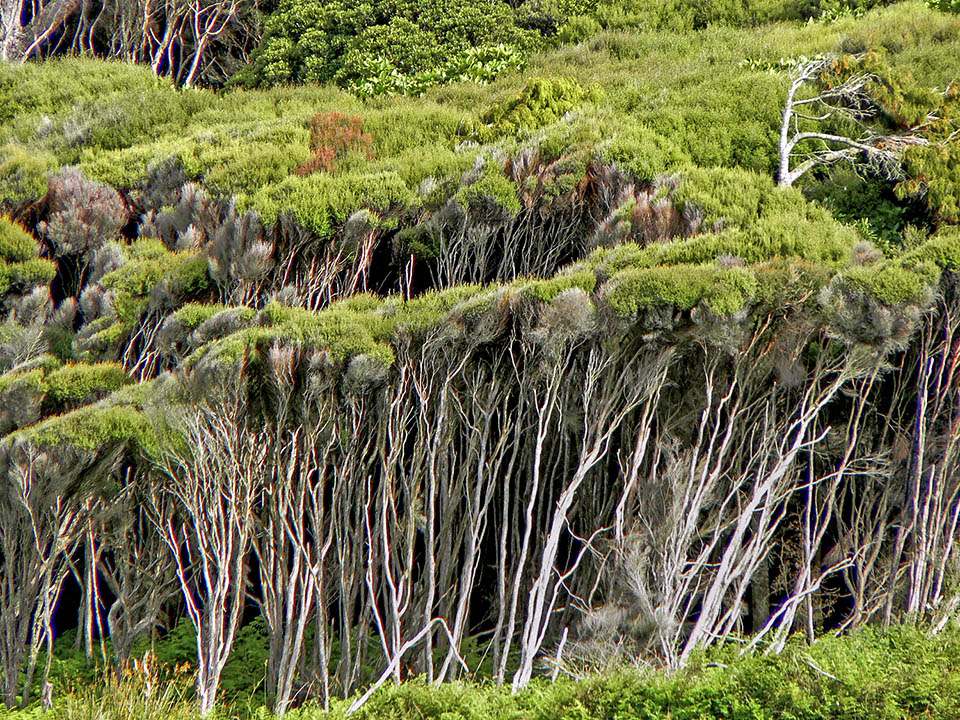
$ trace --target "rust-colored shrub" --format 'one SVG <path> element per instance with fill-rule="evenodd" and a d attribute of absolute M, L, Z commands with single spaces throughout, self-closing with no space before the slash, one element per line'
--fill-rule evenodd
<path fill-rule="evenodd" d="M 298 175 L 307 175 L 320 171 L 332 172 L 336 167 L 337 161 L 343 158 L 349 151 L 353 150 L 364 153 L 369 160 L 373 158 L 372 144 L 374 138 L 368 133 L 362 132 L 363 118 L 359 116 L 354 116 L 332 111 L 317 114 L 310 121 L 310 148 L 314 156 L 295 170 Z"/>

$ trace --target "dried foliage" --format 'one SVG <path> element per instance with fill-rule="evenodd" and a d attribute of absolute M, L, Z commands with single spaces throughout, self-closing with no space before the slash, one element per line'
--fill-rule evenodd
<path fill-rule="evenodd" d="M 335 170 L 339 161 L 352 151 L 362 154 L 369 160 L 373 160 L 373 136 L 363 131 L 363 119 L 359 116 L 350 116 L 334 111 L 317 114 L 310 121 L 310 150 L 315 156 L 297 168 L 296 173 L 300 175 L 308 175 L 317 172 L 331 172 Z"/>

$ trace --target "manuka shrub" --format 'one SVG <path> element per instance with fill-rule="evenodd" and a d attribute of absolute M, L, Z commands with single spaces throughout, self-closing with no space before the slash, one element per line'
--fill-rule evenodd
<path fill-rule="evenodd" d="M 36 287 L 50 285 L 56 274 L 56 265 L 48 259 L 39 258 L 39 247 L 34 237 L 21 226 L 5 216 L 0 215 L 0 300 L 5 300 L 9 310 L 11 303 L 15 306 L 19 299 L 18 294 L 28 293 Z"/>
<path fill-rule="evenodd" d="M 558 121 L 568 112 L 584 104 L 600 102 L 605 95 L 599 85 L 593 84 L 584 88 L 575 79 L 561 78 L 539 78 L 528 82 L 518 94 L 502 102 L 491 105 L 481 115 L 482 127 L 477 128 L 477 137 L 482 140 L 498 135 L 515 135 L 522 130 L 534 130 Z"/>
<path fill-rule="evenodd" d="M 6 145 L 0 145 L 0 207 L 4 204 L 12 205 L 38 200 L 43 197 L 47 190 L 47 174 L 56 164 L 56 160 L 50 153 L 39 151 L 12 142 Z"/>

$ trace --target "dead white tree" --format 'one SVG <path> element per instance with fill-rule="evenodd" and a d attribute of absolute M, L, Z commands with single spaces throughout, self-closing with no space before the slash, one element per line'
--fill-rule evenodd
<path fill-rule="evenodd" d="M 866 122 L 879 115 L 879 108 L 871 92 L 871 84 L 878 80 L 871 73 L 857 73 L 833 86 L 820 84 L 823 75 L 831 72 L 837 58 L 826 56 L 800 62 L 791 73 L 791 81 L 782 115 L 779 142 L 779 167 L 777 181 L 780 186 L 789 187 L 813 168 L 844 162 L 865 166 L 878 176 L 901 180 L 903 174 L 900 159 L 906 147 L 929 144 L 914 128 L 898 133 L 880 131 Z M 861 133 L 855 137 L 812 129 L 810 123 L 824 123 L 832 120 L 852 123 Z M 801 93 L 806 88 L 816 88 L 813 95 Z"/>

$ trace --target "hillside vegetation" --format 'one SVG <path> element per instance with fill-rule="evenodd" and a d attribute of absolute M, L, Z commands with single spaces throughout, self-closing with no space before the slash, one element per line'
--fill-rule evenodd
<path fill-rule="evenodd" d="M 166 712 L 226 712 L 217 699 L 255 698 L 275 713 L 360 710 L 372 717 L 853 717 L 954 716 L 960 482 L 960 20 L 955 3 L 581 2 L 279 0 L 271 3 L 166 3 L 140 28 L 121 4 L 94 24 L 84 9 L 50 2 L 0 28 L 0 169 L 0 691 L 8 708 L 48 701 L 71 717 L 100 717 L 97 702 L 132 703 L 145 690 L 107 677 L 101 686 L 74 687 L 111 667 L 132 683 L 150 683 L 171 667 Z M 235 683 L 238 652 L 263 663 Z M 634 666 L 668 668 L 664 676 L 621 674 Z M 593 679 L 548 686 L 542 675 Z M 74 650 L 56 637 L 76 625 Z"/>

